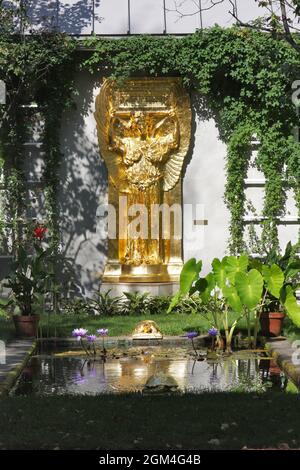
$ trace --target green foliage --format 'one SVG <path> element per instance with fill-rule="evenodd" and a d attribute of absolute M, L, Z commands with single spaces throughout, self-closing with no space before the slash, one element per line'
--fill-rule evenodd
<path fill-rule="evenodd" d="M 93 38 L 86 41 L 86 46 L 95 49 L 82 63 L 82 68 L 97 72 L 105 65 L 110 69 L 112 77 L 121 80 L 140 74 L 156 76 L 165 75 L 180 75 L 188 88 L 195 89 L 200 95 L 201 108 L 206 110 L 208 115 L 215 117 L 219 130 L 220 136 L 227 145 L 227 179 L 225 191 L 225 201 L 231 213 L 230 233 L 231 237 L 229 245 L 232 254 L 243 253 L 245 246 L 243 217 L 245 213 L 245 201 L 244 181 L 250 161 L 251 141 L 254 133 L 261 143 L 255 165 L 264 172 L 266 179 L 266 190 L 263 213 L 263 232 L 262 249 L 267 250 L 274 246 L 278 247 L 277 220 L 283 215 L 285 208 L 286 189 L 285 181 L 294 188 L 297 204 L 300 212 L 300 148 L 291 136 L 291 130 L 298 122 L 291 99 L 291 83 L 298 78 L 299 64 L 299 55 L 285 42 L 271 35 L 244 28 L 223 28 L 215 27 L 181 38 L 165 38 L 141 37 L 115 41 Z"/>
<path fill-rule="evenodd" d="M 197 280 L 202 267 L 202 261 L 197 262 L 195 258 L 192 258 L 185 263 L 181 271 L 180 276 L 180 292 L 183 296 L 184 295 L 188 293 L 193 283 Z"/>
<path fill-rule="evenodd" d="M 12 266 L 12 270 L 8 276 L 5 286 L 11 289 L 10 297 L 11 301 L 7 306 L 13 305 L 18 307 L 21 314 L 28 315 L 35 313 L 34 310 L 35 303 L 39 305 L 42 303 L 44 294 L 47 292 L 46 287 L 46 283 L 48 274 L 47 269 L 47 257 L 51 253 L 47 250 L 42 250 L 35 244 L 35 252 L 28 257 L 27 251 L 21 246 L 18 249 L 16 258 Z"/>
<path fill-rule="evenodd" d="M 195 258 L 192 258 L 185 263 L 181 271 L 180 276 L 179 290 L 177 294 L 172 298 L 168 311 L 169 313 L 179 302 L 181 297 L 186 295 L 191 291 L 193 285 L 197 280 L 202 267 L 202 261 L 197 262 Z"/>
<path fill-rule="evenodd" d="M 295 288 L 297 284 L 293 288 L 290 282 L 291 274 L 296 277 L 300 272 L 300 267 L 296 262 L 290 263 L 290 245 L 281 259 L 282 266 L 286 266 L 285 272 L 275 263 L 269 265 L 258 260 L 251 260 L 245 254 L 239 257 L 227 256 L 220 260 L 215 258 L 212 263 L 212 271 L 204 278 L 200 278 L 200 270 L 198 274 L 198 280 L 195 276 L 195 266 L 202 266 L 201 262 L 197 263 L 195 258 L 186 263 L 183 269 L 194 274 L 188 278 L 190 289 L 188 294 L 177 293 L 170 302 L 169 312 L 175 308 L 179 312 L 185 303 L 192 306 L 194 312 L 198 312 L 215 327 L 219 330 L 224 329 L 226 338 L 226 349 L 230 351 L 233 333 L 239 321 L 245 317 L 247 322 L 249 346 L 251 342 L 251 322 L 254 317 L 254 338 L 253 345 L 256 346 L 260 315 L 263 310 L 270 309 L 274 303 L 287 311 L 288 315 L 296 326 L 300 326 L 300 307 L 297 303 L 295 295 Z M 229 327 L 229 314 L 234 318 Z"/>
<path fill-rule="evenodd" d="M 103 316 L 112 316 L 121 314 L 121 305 L 122 297 L 112 297 L 110 294 L 110 289 L 106 292 L 96 292 L 96 299 L 90 300 L 87 301 L 87 308 L 95 314 Z"/>
<path fill-rule="evenodd" d="M 59 238 L 60 213 L 56 198 L 58 183 L 58 171 L 61 159 L 59 136 L 62 112 L 71 105 L 74 88 L 72 76 L 77 67 L 94 74 L 103 73 L 104 66 L 110 76 L 120 81 L 132 76 L 181 76 L 188 91 L 196 91 L 198 98 L 197 109 L 216 120 L 220 136 L 227 146 L 225 202 L 231 214 L 229 247 L 232 254 L 236 255 L 244 252 L 245 248 L 243 217 L 246 211 L 244 180 L 249 166 L 252 139 L 255 134 L 261 143 L 255 164 L 265 174 L 266 182 L 262 224 L 263 232 L 261 251 L 268 251 L 273 247 L 278 248 L 278 218 L 285 213 L 286 187 L 293 188 L 300 215 L 300 147 L 291 136 L 291 129 L 299 123 L 291 98 L 291 84 L 298 76 L 300 67 L 299 56 L 288 44 L 272 35 L 245 28 L 224 28 L 216 27 L 183 37 L 168 37 L 161 38 L 144 36 L 128 38 L 121 40 L 109 40 L 93 37 L 83 42 L 87 52 L 83 53 L 76 40 L 59 33 L 48 34 L 44 33 L 27 37 L 11 36 L 10 14 L 3 18 L 3 30 L 0 39 L 0 78 L 6 82 L 8 91 L 8 106 L 0 108 L 0 157 L 4 162 L 4 172 L 7 201 L 6 208 L 6 220 L 11 220 L 16 241 L 18 246 L 25 210 L 24 153 L 22 147 L 24 139 L 24 125 L 20 116 L 19 107 L 23 102 L 36 101 L 45 119 L 45 126 L 43 134 L 44 166 L 46 222 L 53 234 L 53 244 L 57 246 Z M 188 278 L 181 281 L 187 285 L 191 282 Z"/>
<path fill-rule="evenodd" d="M 230 256 L 226 257 L 226 269 L 227 277 L 231 284 L 235 285 L 235 278 L 237 273 L 244 272 L 246 271 L 249 263 L 249 259 L 247 255 L 242 255 L 239 257 Z"/>
<path fill-rule="evenodd" d="M 53 34 L 43 33 L 37 35 L 22 37 L 10 34 L 5 22 L 7 34 L 0 34 L 0 79 L 5 81 L 7 90 L 7 101 L 5 106 L 0 106 L 0 156 L 4 163 L 3 170 L 5 196 L 4 225 L 2 237 L 7 240 L 8 232 L 13 242 L 12 253 L 16 251 L 22 240 L 27 214 L 26 198 L 27 194 L 26 179 L 26 162 L 23 144 L 27 139 L 26 119 L 22 105 L 34 102 L 38 105 L 38 109 L 45 123 L 42 139 L 45 163 L 44 168 L 44 178 L 45 186 L 44 190 L 46 214 L 44 220 L 51 231 L 52 237 L 51 243 L 57 246 L 59 239 L 59 207 L 57 203 L 58 173 L 61 158 L 60 145 L 60 130 L 62 113 L 71 103 L 72 94 L 74 90 L 72 77 L 75 70 L 75 59 L 76 41 L 65 35 L 57 33 Z M 12 16 L 4 12 L 7 21 L 12 20 Z M 4 10 L 0 4 L 0 17 Z"/>
<path fill-rule="evenodd" d="M 266 283 L 266 286 L 271 295 L 272 295 L 277 298 L 281 297 L 280 296 L 280 293 L 284 283 L 284 274 L 278 265 L 274 264 L 273 263 L 271 267 L 264 265 L 262 269 L 264 279 Z"/>
<path fill-rule="evenodd" d="M 287 286 L 284 293 L 283 298 L 285 308 L 289 317 L 292 321 L 295 326 L 299 328 L 300 328 L 300 305 L 298 305 L 293 288 L 291 286 Z"/>
<path fill-rule="evenodd" d="M 150 293 L 145 293 L 133 292 L 135 293 L 124 292 L 124 295 L 126 298 L 122 307 L 122 313 L 125 315 L 145 315 L 149 314 L 148 306 L 149 294 Z"/>
<path fill-rule="evenodd" d="M 150 315 L 162 314 L 162 315 L 166 314 L 170 303 L 170 297 L 168 296 L 149 296 L 147 300 L 147 307 Z"/>
<path fill-rule="evenodd" d="M 62 299 L 61 304 L 61 313 L 64 314 L 72 316 L 73 315 L 94 315 L 95 312 L 91 305 L 89 299 L 79 298 L 74 297 L 76 298 L 68 299 Z"/>
<path fill-rule="evenodd" d="M 105 311 L 100 312 L 95 302 L 91 302 L 96 312 L 105 315 L 111 315 L 115 314 L 132 316 L 137 315 L 149 315 L 166 314 L 170 302 L 170 298 L 166 296 L 153 296 L 148 293 L 142 293 L 136 292 L 132 293 L 124 292 L 122 297 L 115 297 L 113 298 L 109 296 L 109 292 L 97 294 L 99 300 L 102 297 L 104 303 L 113 307 L 111 313 L 107 307 Z"/>
<path fill-rule="evenodd" d="M 235 284 L 237 291 L 242 303 L 250 310 L 254 309 L 259 303 L 261 299 L 263 290 L 263 279 L 260 273 L 256 269 L 251 269 L 248 273 L 244 272 L 240 272 L 236 274 L 235 279 Z"/>

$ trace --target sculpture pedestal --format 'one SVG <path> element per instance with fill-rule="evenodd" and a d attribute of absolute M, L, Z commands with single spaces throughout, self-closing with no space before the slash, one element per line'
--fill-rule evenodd
<path fill-rule="evenodd" d="M 102 292 L 106 292 L 111 289 L 110 294 L 113 297 L 121 296 L 125 292 L 133 293 L 137 292 L 142 293 L 148 292 L 152 296 L 167 296 L 175 294 L 179 289 L 179 282 L 150 282 L 146 283 L 142 282 L 128 282 L 130 283 L 122 282 L 103 282 L 100 289 Z"/>

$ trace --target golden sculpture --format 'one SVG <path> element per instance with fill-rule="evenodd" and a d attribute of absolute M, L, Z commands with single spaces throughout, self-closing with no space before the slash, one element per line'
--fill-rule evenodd
<path fill-rule="evenodd" d="M 160 331 L 158 326 L 154 321 L 150 320 L 145 320 L 147 321 L 142 321 L 137 324 L 133 332 L 132 337 L 134 339 L 162 339 L 163 337 L 162 333 Z"/>
<path fill-rule="evenodd" d="M 181 208 L 181 171 L 190 140 L 191 114 L 189 97 L 183 88 L 179 78 L 145 78 L 127 80 L 122 86 L 111 80 L 104 80 L 96 102 L 96 117 L 100 152 L 106 163 L 109 179 L 109 195 L 108 202 L 115 207 L 118 220 L 116 238 L 109 239 L 108 258 L 103 280 L 109 282 L 119 280 L 130 282 L 177 281 L 182 264 L 182 244 L 181 235 L 174 234 L 176 222 L 181 225 L 181 214 L 174 215 L 169 225 L 161 227 L 159 213 L 165 210 L 170 218 L 169 207 L 174 213 L 176 204 Z M 164 222 L 166 218 L 165 212 L 162 217 Z"/>

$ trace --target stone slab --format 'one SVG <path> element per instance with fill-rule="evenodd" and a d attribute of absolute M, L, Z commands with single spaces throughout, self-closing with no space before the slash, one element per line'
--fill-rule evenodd
<path fill-rule="evenodd" d="M 1 348 L 0 363 L 0 394 L 5 391 L 11 386 L 18 376 L 27 360 L 32 352 L 35 346 L 35 339 L 20 339 L 8 343 L 3 347 Z"/>
<path fill-rule="evenodd" d="M 266 348 L 270 353 L 288 377 L 300 388 L 300 351 L 299 347 L 294 347 L 287 339 L 279 338 L 275 338 L 266 342 Z"/>
<path fill-rule="evenodd" d="M 116 336 L 114 337 L 110 336 L 105 339 L 105 344 L 112 347 L 116 346 L 119 347 L 123 346 L 127 347 L 136 346 L 154 346 L 158 345 L 166 347 L 187 347 L 191 345 L 191 343 L 189 339 L 183 336 L 164 336 L 163 339 L 156 339 L 136 340 L 132 339 L 132 336 Z M 46 339 L 38 339 L 36 343 L 47 343 L 54 344 L 58 347 L 69 346 L 69 347 L 81 349 L 80 343 L 72 338 L 48 338 Z M 206 339 L 208 335 L 200 335 L 194 339 L 194 344 L 198 346 L 203 346 Z M 102 344 L 102 339 L 99 338 L 95 341 Z"/>

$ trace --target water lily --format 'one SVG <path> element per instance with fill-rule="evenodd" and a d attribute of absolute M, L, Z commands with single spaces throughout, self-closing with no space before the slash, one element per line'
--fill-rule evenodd
<path fill-rule="evenodd" d="M 107 352 L 105 348 L 105 344 L 104 340 L 105 338 L 108 334 L 108 329 L 104 328 L 100 328 L 102 329 L 98 329 L 97 332 L 102 338 L 102 350 L 103 360 L 105 360 L 106 354 Z"/>
<path fill-rule="evenodd" d="M 208 332 L 209 336 L 214 337 L 216 337 L 219 333 L 218 329 L 217 329 L 214 327 L 213 327 L 209 329 Z"/>
<path fill-rule="evenodd" d="M 208 330 L 208 334 L 211 338 L 212 343 L 211 346 L 211 351 L 214 352 L 216 348 L 216 338 L 219 334 L 219 332 L 217 328 L 213 327 Z"/>
<path fill-rule="evenodd" d="M 194 340 L 193 339 L 198 336 L 200 335 L 196 332 L 194 331 L 193 331 L 189 332 L 185 335 L 188 339 Z"/>
<path fill-rule="evenodd" d="M 87 341 L 91 343 L 95 342 L 96 338 L 96 335 L 90 334 L 92 335 L 87 335 L 86 337 Z"/>
<path fill-rule="evenodd" d="M 188 332 L 185 336 L 189 339 L 191 340 L 193 348 L 196 354 L 197 357 L 198 355 L 198 353 L 194 343 L 194 338 L 198 337 L 199 336 L 198 332 L 192 331 L 190 332 Z"/>
<path fill-rule="evenodd" d="M 79 341 L 84 337 L 85 337 L 88 331 L 87 329 L 81 328 L 77 328 L 72 331 L 72 336 L 77 338 L 78 342 Z"/>
<path fill-rule="evenodd" d="M 108 335 L 108 329 L 102 328 L 100 329 L 98 329 L 97 332 L 99 335 L 103 337 Z"/>

